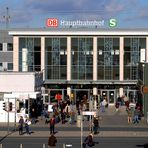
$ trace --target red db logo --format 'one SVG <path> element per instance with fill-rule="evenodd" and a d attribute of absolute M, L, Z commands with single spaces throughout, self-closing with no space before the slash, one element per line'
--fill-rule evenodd
<path fill-rule="evenodd" d="M 46 23 L 47 27 L 58 27 L 58 19 L 54 18 L 48 18 Z"/>

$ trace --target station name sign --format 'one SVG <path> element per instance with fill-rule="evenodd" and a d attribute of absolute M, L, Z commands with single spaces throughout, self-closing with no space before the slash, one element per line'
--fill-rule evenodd
<path fill-rule="evenodd" d="M 100 27 L 105 27 L 105 20 L 60 20 L 56 18 L 48 18 L 46 22 L 46 26 L 48 27 L 52 27 L 56 28 L 61 27 L 61 28 L 64 27 L 70 27 L 74 28 L 85 27 L 93 27 L 91 28 Z M 116 19 L 109 19 L 107 24 L 108 24 L 109 27 L 115 27 L 117 26 L 117 22 Z"/>

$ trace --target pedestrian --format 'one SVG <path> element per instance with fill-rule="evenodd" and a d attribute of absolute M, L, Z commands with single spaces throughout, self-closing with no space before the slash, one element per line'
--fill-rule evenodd
<path fill-rule="evenodd" d="M 132 123 L 132 111 L 130 107 L 127 111 L 128 119 L 128 123 Z"/>
<path fill-rule="evenodd" d="M 98 117 L 94 117 L 93 124 L 93 128 L 94 134 L 97 134 L 98 133 L 99 123 L 99 118 Z"/>
<path fill-rule="evenodd" d="M 134 123 L 139 123 L 139 118 L 140 112 L 138 108 L 137 107 L 134 111 L 134 118 L 133 123 L 136 124 Z"/>
<path fill-rule="evenodd" d="M 36 112 L 35 108 L 32 108 L 31 112 L 31 116 L 32 120 L 31 122 L 32 124 L 36 124 L 37 113 Z"/>
<path fill-rule="evenodd" d="M 66 117 L 69 118 L 70 116 L 71 109 L 69 104 L 67 104 L 64 110 L 65 110 L 66 114 Z"/>
<path fill-rule="evenodd" d="M 18 125 L 19 131 L 19 135 L 22 135 L 23 134 L 23 130 L 24 120 L 22 116 L 21 115 L 18 123 L 20 124 Z"/>
<path fill-rule="evenodd" d="M 55 134 L 51 134 L 48 140 L 48 147 L 51 148 L 55 148 L 56 147 L 57 139 L 54 135 Z"/>
<path fill-rule="evenodd" d="M 50 134 L 54 134 L 55 132 L 55 115 L 53 115 L 49 122 L 50 130 Z"/>
<path fill-rule="evenodd" d="M 120 111 L 119 110 L 119 102 L 117 100 L 115 104 L 116 112 Z"/>
<path fill-rule="evenodd" d="M 26 134 L 29 135 L 31 134 L 30 129 L 31 121 L 27 118 L 26 117 L 25 124 Z"/>
<path fill-rule="evenodd" d="M 100 106 L 101 112 L 105 112 L 105 107 L 107 104 L 105 97 L 102 102 L 101 100 Z"/>
<path fill-rule="evenodd" d="M 93 139 L 93 134 L 91 132 L 85 139 L 83 143 L 83 148 L 86 148 L 87 146 L 91 147 L 95 146 L 95 143 Z"/>

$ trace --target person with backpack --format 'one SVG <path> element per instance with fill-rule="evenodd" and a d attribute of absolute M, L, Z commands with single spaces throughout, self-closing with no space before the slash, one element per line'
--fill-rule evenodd
<path fill-rule="evenodd" d="M 54 135 L 55 134 L 51 134 L 51 135 L 48 140 L 48 147 L 51 148 L 55 148 L 56 147 L 57 139 Z"/>
<path fill-rule="evenodd" d="M 83 144 L 83 148 L 86 148 L 86 146 L 91 147 L 95 146 L 95 142 L 93 140 L 93 134 L 91 132 L 85 139 Z"/>

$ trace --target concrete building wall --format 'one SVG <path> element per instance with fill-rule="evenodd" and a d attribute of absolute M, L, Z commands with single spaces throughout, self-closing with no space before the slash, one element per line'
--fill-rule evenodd
<path fill-rule="evenodd" d="M 0 62 L 6 62 L 13 63 L 13 52 L 0 52 Z"/>
<path fill-rule="evenodd" d="M 11 72 L 5 73 L 7 72 L 1 72 L 0 75 L 0 91 L 3 92 L 34 92 L 35 88 L 35 78 L 34 73 L 17 73 L 13 72 L 9 73 Z"/>

